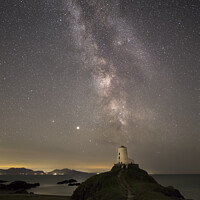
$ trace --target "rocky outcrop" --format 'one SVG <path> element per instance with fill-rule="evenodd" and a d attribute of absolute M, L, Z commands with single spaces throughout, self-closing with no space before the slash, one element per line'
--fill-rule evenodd
<path fill-rule="evenodd" d="M 0 184 L 0 190 L 15 191 L 21 190 L 25 190 L 33 188 L 40 186 L 40 184 L 38 183 L 33 184 L 27 183 L 24 181 L 15 181 L 7 185 L 4 184 Z"/>
<path fill-rule="evenodd" d="M 172 197 L 176 197 L 180 199 L 184 199 L 184 198 L 179 191 L 180 190 L 175 189 L 173 186 L 163 187 L 161 186 L 157 188 L 153 191 L 159 192 L 165 195 L 166 196 Z"/>
<path fill-rule="evenodd" d="M 78 181 L 74 179 L 68 179 L 70 180 L 66 180 L 58 182 L 57 184 L 65 184 L 74 183 Z"/>
<path fill-rule="evenodd" d="M 131 199 L 136 200 L 183 200 L 184 198 L 179 191 L 170 186 L 171 187 L 163 187 L 158 183 L 145 171 L 141 169 L 136 165 L 132 164 L 127 165 L 115 165 L 111 171 L 94 176 L 90 178 L 81 184 L 74 192 L 71 199 L 74 200 L 127 200 Z"/>
<path fill-rule="evenodd" d="M 0 183 L 5 183 L 9 181 L 1 180 L 0 179 Z"/>
<path fill-rule="evenodd" d="M 78 186 L 82 183 L 69 183 L 68 186 Z"/>

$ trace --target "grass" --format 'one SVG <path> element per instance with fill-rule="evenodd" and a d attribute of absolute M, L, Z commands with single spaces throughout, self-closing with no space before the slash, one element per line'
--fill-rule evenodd
<path fill-rule="evenodd" d="M 125 191 L 119 186 L 118 182 L 117 173 L 119 172 L 115 171 L 110 171 L 112 172 L 101 173 L 103 174 L 96 175 L 90 178 L 85 182 L 81 184 L 77 190 L 76 197 L 77 199 L 81 199 L 81 197 L 83 193 L 86 199 L 91 200 L 120 200 L 127 199 L 122 197 L 124 196 L 125 198 Z M 87 192 L 84 194 L 84 192 L 87 187 Z"/>
<path fill-rule="evenodd" d="M 27 194 L 0 194 L 0 200 L 70 200 L 70 197 L 65 196 L 61 196 L 47 195 L 43 195 Z"/>
<path fill-rule="evenodd" d="M 158 183 L 154 182 L 155 181 L 151 179 L 151 176 L 147 176 L 146 172 L 138 168 L 132 168 L 132 170 L 127 170 L 126 168 L 123 172 L 123 176 L 122 176 L 131 188 L 133 188 L 133 192 L 137 194 L 136 197 L 137 200 L 172 200 L 172 198 L 166 196 L 161 193 L 155 192 L 153 191 L 161 187 Z"/>
<path fill-rule="evenodd" d="M 134 165 L 131 165 L 127 168 L 122 168 L 116 165 L 112 169 L 111 171 L 97 175 L 93 176 L 83 183 L 77 188 L 72 196 L 72 199 L 77 200 L 83 199 L 86 200 L 127 200 L 127 191 L 131 191 L 133 196 L 137 200 L 176 200 L 181 198 L 174 197 L 173 188 L 171 192 L 169 188 L 164 188 L 159 184 L 150 176 L 149 176 L 147 172 L 141 169 Z M 168 195 L 165 193 L 168 192 Z"/>

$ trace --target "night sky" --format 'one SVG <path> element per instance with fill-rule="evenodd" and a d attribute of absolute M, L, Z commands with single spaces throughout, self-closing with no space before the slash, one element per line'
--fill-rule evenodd
<path fill-rule="evenodd" d="M 68 168 L 94 172 L 109 170 L 116 161 L 118 146 L 123 145 L 128 147 L 129 156 L 144 169 L 151 173 L 200 173 L 200 60 L 200 0 L 194 0 L 102 0 L 0 0 L 0 168 L 23 167 L 45 170 Z"/>

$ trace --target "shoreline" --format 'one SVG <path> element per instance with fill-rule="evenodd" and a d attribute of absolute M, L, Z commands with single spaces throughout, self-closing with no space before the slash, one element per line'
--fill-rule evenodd
<path fill-rule="evenodd" d="M 26 199 L 31 200 L 65 200 L 63 199 L 67 200 L 70 200 L 71 196 L 65 196 L 53 195 L 33 194 L 16 194 L 4 193 L 0 193 L 0 199 L 5 200 L 28 200 Z"/>

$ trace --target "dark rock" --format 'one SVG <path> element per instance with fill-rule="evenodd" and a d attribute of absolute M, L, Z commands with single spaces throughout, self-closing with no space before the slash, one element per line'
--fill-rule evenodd
<path fill-rule="evenodd" d="M 31 184 L 27 183 L 24 181 L 15 181 L 7 185 L 3 184 L 0 184 L 0 189 L 3 190 L 15 190 L 13 191 L 24 190 L 34 188 L 38 186 L 40 186 L 40 185 L 39 183 Z"/>
<path fill-rule="evenodd" d="M 0 183 L 5 183 L 9 181 L 0 180 Z"/>
<path fill-rule="evenodd" d="M 38 186 L 40 186 L 40 184 L 39 183 L 31 184 L 27 183 L 24 181 L 15 181 L 11 183 L 8 185 L 9 188 L 14 190 L 21 189 L 29 189 L 34 188 Z"/>
<path fill-rule="evenodd" d="M 36 183 L 32 184 L 32 186 L 33 188 L 41 186 L 40 185 L 40 183 Z"/>
<path fill-rule="evenodd" d="M 173 186 L 163 187 L 162 186 L 160 187 L 155 189 L 154 191 L 163 193 L 165 196 L 174 197 L 181 199 L 185 199 L 184 198 L 179 191 L 180 190 L 175 189 Z"/>
<path fill-rule="evenodd" d="M 2 184 L 0 184 L 0 190 L 5 190 L 6 189 L 6 185 Z"/>
<path fill-rule="evenodd" d="M 69 183 L 68 186 L 79 186 L 81 184 L 79 183 Z"/>
<path fill-rule="evenodd" d="M 56 183 L 59 184 L 65 184 L 74 183 L 78 181 L 74 179 L 68 179 L 70 180 L 66 180 Z"/>
<path fill-rule="evenodd" d="M 17 194 L 27 194 L 29 193 L 25 190 L 18 190 L 14 193 Z"/>

